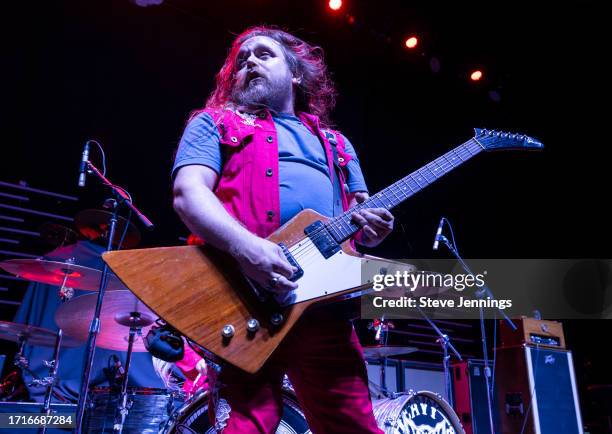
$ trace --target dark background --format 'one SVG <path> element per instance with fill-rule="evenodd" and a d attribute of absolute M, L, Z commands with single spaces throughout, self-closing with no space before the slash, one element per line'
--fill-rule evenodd
<path fill-rule="evenodd" d="M 610 258 L 608 141 L 604 112 L 608 99 L 604 13 L 599 2 L 462 2 L 346 1 L 343 10 L 332 14 L 324 1 L 225 1 L 167 0 L 160 6 L 141 8 L 125 0 L 93 1 L 22 3 L 20 9 L 5 15 L 2 38 L 4 49 L 0 179 L 80 196 L 80 207 L 99 207 L 105 196 L 92 180 L 85 190 L 76 191 L 77 167 L 85 139 L 100 140 L 107 154 L 108 177 L 131 192 L 135 203 L 157 226 L 156 232 L 145 235 L 144 246 L 175 245 L 188 233 L 172 211 L 169 175 L 174 151 L 190 111 L 203 105 L 234 35 L 252 24 L 278 24 L 323 47 L 340 95 L 332 118 L 357 148 L 371 193 L 375 192 L 471 137 L 473 126 L 528 133 L 547 145 L 542 153 L 511 152 L 480 155 L 405 203 L 398 211 L 397 231 L 374 253 L 389 257 L 446 257 L 446 251 L 431 252 L 433 233 L 442 214 L 452 221 L 462 255 L 474 258 Z M 569 346 L 575 351 L 578 376 L 582 384 L 611 381 L 604 359 L 611 322 L 575 321 L 565 323 Z M 422 42 L 415 51 L 405 50 L 402 40 L 415 32 Z M 475 84 L 467 78 L 474 67 L 484 70 L 484 79 Z M 437 74 L 429 67 L 432 56 L 442 65 Z M 99 164 L 99 154 L 93 149 L 92 160 Z"/>

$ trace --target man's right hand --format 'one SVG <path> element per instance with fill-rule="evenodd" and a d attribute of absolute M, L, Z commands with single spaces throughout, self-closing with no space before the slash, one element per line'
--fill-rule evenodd
<path fill-rule="evenodd" d="M 268 240 L 255 236 L 253 236 L 236 246 L 233 246 L 230 252 L 239 264 L 244 274 L 268 290 L 278 293 L 285 293 L 298 287 L 297 283 L 293 282 L 289 280 L 296 270 L 287 260 L 280 246 Z"/>

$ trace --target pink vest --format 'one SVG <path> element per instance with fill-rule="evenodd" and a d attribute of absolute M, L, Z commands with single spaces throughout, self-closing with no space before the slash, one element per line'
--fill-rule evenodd
<path fill-rule="evenodd" d="M 214 192 L 229 213 L 244 224 L 250 231 L 261 237 L 266 237 L 280 227 L 280 200 L 278 148 L 276 129 L 270 113 L 265 110 L 256 115 L 239 115 L 232 110 L 208 109 L 204 111 L 211 116 L 218 128 L 223 152 L 223 170 Z M 304 113 L 298 113 L 298 118 L 323 144 L 327 156 L 330 178 L 335 182 L 332 145 L 328 136 L 335 137 L 337 144 L 338 163 L 341 168 L 339 172 L 341 197 L 343 209 L 348 210 L 348 198 L 344 186 L 347 175 L 346 166 L 352 157 L 345 152 L 344 140 L 338 131 L 321 130 L 318 117 Z M 192 235 L 188 241 L 191 244 L 198 244 L 202 241 Z"/>

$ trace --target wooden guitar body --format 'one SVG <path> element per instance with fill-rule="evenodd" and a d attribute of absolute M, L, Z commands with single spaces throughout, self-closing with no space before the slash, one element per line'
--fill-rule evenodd
<path fill-rule="evenodd" d="M 315 299 L 301 302 L 282 309 L 272 299 L 262 303 L 230 257 L 213 248 L 205 246 L 182 246 L 106 252 L 103 259 L 128 288 L 153 311 L 187 337 L 222 359 L 250 373 L 256 372 L 270 356 L 300 317 L 311 305 L 333 298 L 337 300 L 343 293 L 335 293 Z M 304 210 L 267 239 L 277 243 L 282 242 L 289 248 L 304 238 L 304 228 L 313 222 L 319 220 L 324 222 L 328 219 L 310 210 Z M 348 241 L 342 244 L 341 254 L 357 262 L 358 269 L 364 259 L 359 253 L 355 252 Z M 257 319 L 261 329 L 254 333 L 247 332 L 247 322 L 251 319 Z M 223 338 L 222 331 L 225 325 L 233 325 L 235 332 L 230 339 Z M 273 313 L 281 313 L 285 319 L 278 327 L 270 323 Z M 356 292 L 358 288 L 347 288 L 346 295 Z M 305 273 L 318 272 L 307 269 Z"/>

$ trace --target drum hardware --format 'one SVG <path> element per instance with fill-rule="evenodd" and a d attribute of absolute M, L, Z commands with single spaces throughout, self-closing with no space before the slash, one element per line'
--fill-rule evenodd
<path fill-rule="evenodd" d="M 367 346 L 363 347 L 363 354 L 366 359 L 371 359 L 378 360 L 380 367 L 380 384 L 378 388 L 374 388 L 374 395 L 378 396 L 389 397 L 396 396 L 395 392 L 392 392 L 387 389 L 386 374 L 386 363 L 387 359 L 396 356 L 409 354 L 419 350 L 415 347 L 387 345 L 378 345 L 374 346 Z M 384 341 L 386 341 L 386 336 L 383 337 Z"/>
<path fill-rule="evenodd" d="M 495 429 L 493 419 L 493 388 L 489 381 L 490 370 L 488 356 L 483 307 L 479 305 L 481 336 L 483 355 L 485 375 L 487 401 L 490 432 L 495 434 Z M 435 246 L 439 242 L 443 243 L 452 255 L 456 258 L 463 269 L 469 275 L 475 276 L 473 272 L 460 255 L 456 247 L 451 224 L 449 220 L 443 217 L 441 221 L 439 229 L 435 236 Z M 495 298 L 489 287 L 485 284 L 474 292 L 478 298 L 484 299 L 485 297 L 495 301 Z M 497 308 L 497 312 L 510 328 L 513 332 L 518 328 L 506 314 L 503 309 Z M 451 231 L 452 244 L 442 233 L 442 225 L 445 220 Z M 450 375 L 447 377 L 450 379 Z"/>
<path fill-rule="evenodd" d="M 380 362 L 380 390 L 375 390 L 376 396 L 380 396 L 387 397 L 395 394 L 387 389 L 386 376 L 386 359 L 393 356 L 408 354 L 418 350 L 414 347 L 391 346 L 387 345 L 389 329 L 394 329 L 394 323 L 388 320 L 384 320 L 384 314 L 380 319 L 376 318 L 368 326 L 369 329 L 375 330 L 375 340 L 382 343 L 382 345 L 371 346 L 363 347 L 363 351 L 365 358 L 376 359 Z"/>
<path fill-rule="evenodd" d="M 123 429 L 128 412 L 131 407 L 132 403 L 128 403 L 128 396 L 127 391 L 128 377 L 134 341 L 135 336 L 138 332 L 140 336 L 140 328 L 138 327 L 130 326 L 127 354 L 126 357 L 125 373 L 123 377 L 117 408 L 114 419 L 113 430 L 114 432 L 121 433 Z"/>
<path fill-rule="evenodd" d="M 117 186 L 105 177 L 88 159 L 88 154 L 84 149 L 79 185 L 85 186 L 85 173 L 94 175 L 100 180 L 102 184 L 110 189 L 112 196 L 105 202 L 113 212 L 104 212 L 108 222 L 107 231 L 107 244 L 106 251 L 111 251 L 115 247 L 114 243 L 119 219 L 119 206 L 124 205 L 134 214 L 149 231 L 155 227 L 148 218 L 133 205 L 131 196 L 122 188 Z M 109 266 L 105 263 L 101 275 L 94 312 L 89 329 L 86 354 L 76 417 L 76 433 L 82 432 L 83 420 L 93 363 L 97 337 L 100 332 L 100 317 L 104 296 L 109 280 Z M 132 347 L 134 334 L 130 328 L 130 339 Z M 85 147 L 88 152 L 88 141 Z M 121 432 L 120 426 L 116 432 Z"/>
<path fill-rule="evenodd" d="M 114 422 L 114 432 L 122 432 L 130 407 L 129 397 L 127 387 L 130 365 L 133 352 L 146 352 L 142 337 L 143 331 L 147 332 L 154 323 L 156 316 L 147 308 L 128 290 L 108 291 L 103 300 L 101 310 L 98 316 L 100 329 L 96 341 L 98 347 L 114 350 L 125 351 L 127 344 L 127 353 L 121 385 Z M 89 331 L 86 329 L 87 319 L 92 317 L 97 306 L 97 294 L 90 293 L 79 296 L 61 305 L 56 312 L 55 319 L 57 324 L 64 329 L 66 334 L 81 339 L 86 339 Z M 126 329 L 129 330 L 126 338 Z"/>
<path fill-rule="evenodd" d="M 31 386 L 46 387 L 42 410 L 41 413 L 47 415 L 51 415 L 51 398 L 54 392 L 54 388 L 58 380 L 57 373 L 59 366 L 59 353 L 62 343 L 63 337 L 63 333 L 61 329 L 55 332 L 39 327 L 21 324 L 13 323 L 0 322 L 0 338 L 6 340 L 14 341 L 18 342 L 18 353 L 16 354 L 14 364 L 23 371 L 29 372 L 33 379 L 29 385 Z M 25 344 L 51 346 L 51 337 L 54 337 L 53 343 L 54 351 L 52 360 L 43 362 L 45 366 L 49 369 L 49 375 L 43 378 L 39 378 L 37 374 L 30 369 L 28 360 L 24 355 Z M 76 346 L 81 345 L 81 342 L 71 339 L 66 339 L 67 346 Z M 43 434 L 46 433 L 46 426 L 44 426 L 38 431 Z"/>
<path fill-rule="evenodd" d="M 63 333 L 61 329 L 57 331 L 57 336 L 54 348 L 53 361 L 44 361 L 44 363 L 49 369 L 49 376 L 44 378 L 42 381 L 39 380 L 41 386 L 46 386 L 47 388 L 44 398 L 42 412 L 47 416 L 51 414 L 50 403 L 54 387 L 57 381 L 57 373 L 59 365 L 59 352 L 62 340 Z M 46 433 L 47 428 L 44 424 L 40 431 L 41 434 Z"/>

